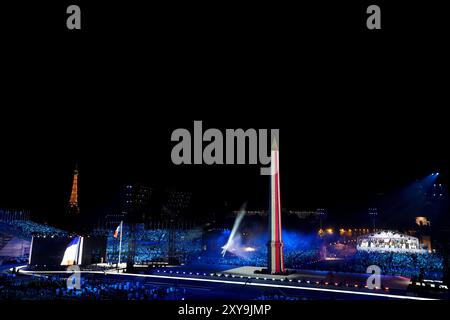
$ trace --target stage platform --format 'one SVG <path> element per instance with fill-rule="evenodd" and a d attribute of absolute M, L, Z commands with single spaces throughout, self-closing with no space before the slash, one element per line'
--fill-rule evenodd
<path fill-rule="evenodd" d="M 135 267 L 132 273 L 147 274 L 160 274 L 164 273 L 173 274 L 212 274 L 228 276 L 237 278 L 242 277 L 255 279 L 258 278 L 262 280 L 265 278 L 271 280 L 273 279 L 297 282 L 298 280 L 309 281 L 312 283 L 321 282 L 326 282 L 331 284 L 338 283 L 357 285 L 365 284 L 370 274 L 363 274 L 339 272 L 335 272 L 312 270 L 297 270 L 296 272 L 286 275 L 281 275 L 259 274 L 254 272 L 264 269 L 262 267 L 244 266 L 238 267 L 230 265 L 200 264 L 190 264 L 188 265 L 169 265 L 158 267 Z M 388 276 L 382 275 L 381 280 L 382 286 L 399 291 L 406 291 L 410 282 L 409 278 L 398 276 Z M 97 264 L 93 270 L 91 267 L 81 267 L 81 270 L 90 271 L 95 270 L 112 273 L 124 272 L 127 264 L 123 263 L 117 270 L 116 266 L 104 264 L 103 265 Z M 47 269 L 41 269 L 44 273 Z M 39 271 L 39 268 L 32 268 Z M 59 272 L 54 270 L 55 273 Z"/>
<path fill-rule="evenodd" d="M 365 284 L 370 274 L 363 274 L 339 272 L 330 273 L 329 271 L 307 270 L 298 270 L 292 274 L 286 275 L 255 274 L 255 271 L 264 269 L 262 267 L 244 266 L 238 267 L 230 265 L 200 264 L 188 264 L 190 265 L 171 266 L 167 266 L 163 268 L 148 268 L 146 272 L 153 273 L 160 269 L 161 273 L 164 270 L 171 270 L 175 273 L 177 271 L 193 272 L 194 274 L 197 272 L 211 274 L 211 273 L 220 274 L 238 277 L 242 276 L 247 277 L 265 279 L 263 278 L 280 280 L 282 279 L 295 281 L 299 280 L 310 281 L 311 283 L 320 282 L 339 283 L 339 282 L 351 284 Z M 389 276 L 381 275 L 381 282 L 383 287 L 387 287 L 393 290 L 406 291 L 407 288 L 410 282 L 409 278 L 398 276 Z"/>
<path fill-rule="evenodd" d="M 370 274 L 362 274 L 338 272 L 331 273 L 328 271 L 306 270 L 298 270 L 297 272 L 287 275 L 279 275 L 255 274 L 255 271 L 264 269 L 260 267 L 243 266 L 222 271 L 223 273 L 238 276 L 247 276 L 263 278 L 270 278 L 292 280 L 302 280 L 314 282 L 319 281 L 330 282 L 340 282 L 356 284 L 365 283 L 369 275 Z M 409 278 L 398 276 L 387 276 L 381 275 L 381 282 L 384 287 L 388 287 L 395 290 L 406 290 L 410 282 Z"/>
<path fill-rule="evenodd" d="M 107 277 L 116 281 L 142 281 L 149 285 L 183 288 L 187 290 L 194 290 L 188 295 L 194 299 L 220 299 L 232 297 L 242 299 L 255 299 L 263 295 L 273 295 L 282 294 L 290 298 L 311 300 L 322 299 L 354 300 L 365 299 L 404 299 L 427 300 L 427 298 L 411 296 L 405 291 L 410 279 L 405 278 L 388 276 L 382 277 L 382 286 L 390 289 L 372 290 L 364 288 L 368 275 L 362 274 L 333 273 L 309 270 L 304 270 L 285 276 L 254 274 L 254 271 L 262 268 L 248 266 L 242 267 L 236 267 L 223 265 L 203 264 L 191 264 L 193 265 L 170 266 L 159 268 L 151 268 L 128 273 L 114 269 L 99 271 L 81 269 L 82 277 L 103 279 Z M 43 274 L 63 274 L 72 272 L 25 270 L 19 272 L 24 275 Z M 353 280 L 358 286 L 351 285 Z M 239 297 L 236 296 L 239 291 Z"/>

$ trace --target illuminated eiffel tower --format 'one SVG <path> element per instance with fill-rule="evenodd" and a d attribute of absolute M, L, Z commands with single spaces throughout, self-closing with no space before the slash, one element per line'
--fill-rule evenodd
<path fill-rule="evenodd" d="M 78 169 L 76 165 L 74 172 L 72 190 L 69 202 L 69 214 L 79 214 L 80 210 L 79 211 L 78 198 Z"/>

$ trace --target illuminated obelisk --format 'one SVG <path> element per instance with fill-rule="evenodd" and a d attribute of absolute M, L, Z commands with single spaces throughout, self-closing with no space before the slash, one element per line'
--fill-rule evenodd
<path fill-rule="evenodd" d="M 274 139 L 272 144 L 271 153 L 271 205 L 269 218 L 270 236 L 270 240 L 268 246 L 268 272 L 272 274 L 281 274 L 285 273 L 284 262 L 282 237 L 281 214 L 280 189 L 279 162 L 279 150 L 276 139 Z"/>

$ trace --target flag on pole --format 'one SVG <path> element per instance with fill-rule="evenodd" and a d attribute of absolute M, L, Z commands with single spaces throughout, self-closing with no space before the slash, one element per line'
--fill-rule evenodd
<path fill-rule="evenodd" d="M 119 237 L 119 233 L 120 233 L 119 249 L 119 253 L 117 267 L 119 267 L 121 260 L 121 254 L 122 240 L 123 222 L 122 220 L 119 225 L 116 229 L 114 233 L 114 238 L 115 238 Z"/>
<path fill-rule="evenodd" d="M 122 230 L 122 222 L 116 229 L 114 233 L 114 238 L 118 238 L 120 232 L 121 234 Z"/>
<path fill-rule="evenodd" d="M 79 250 L 81 239 L 81 237 L 77 236 L 70 242 L 65 251 L 64 256 L 62 260 L 61 265 L 67 265 L 65 266 L 77 264 Z"/>

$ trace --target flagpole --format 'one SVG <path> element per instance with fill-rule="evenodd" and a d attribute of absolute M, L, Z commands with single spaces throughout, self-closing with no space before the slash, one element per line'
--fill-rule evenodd
<path fill-rule="evenodd" d="M 121 261 L 121 253 L 122 241 L 123 225 L 123 221 L 121 221 L 120 226 L 120 233 L 119 250 L 118 265 L 118 269 Z"/>

